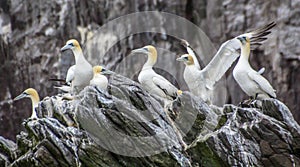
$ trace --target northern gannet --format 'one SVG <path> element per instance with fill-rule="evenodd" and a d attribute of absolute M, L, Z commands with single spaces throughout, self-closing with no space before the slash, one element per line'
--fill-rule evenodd
<path fill-rule="evenodd" d="M 276 98 L 275 90 L 273 88 L 267 80 L 258 72 L 253 69 L 249 63 L 250 49 L 250 38 L 246 36 L 241 36 L 236 38 L 241 42 L 241 55 L 238 62 L 235 67 L 233 71 L 233 74 L 234 78 L 237 82 L 243 91 L 249 96 L 255 99 L 257 99 Z"/>
<path fill-rule="evenodd" d="M 64 82 L 65 82 L 65 85 L 59 86 L 54 86 L 54 88 L 56 88 L 68 93 L 71 93 L 72 81 L 74 78 L 75 67 L 77 66 L 74 65 L 72 66 L 68 69 L 66 78 Z M 60 80 L 58 81 L 62 81 L 64 80 Z"/>
<path fill-rule="evenodd" d="M 31 99 L 32 103 L 32 114 L 30 118 L 33 119 L 37 118 L 37 116 L 35 108 L 37 107 L 40 100 L 39 96 L 36 90 L 32 88 L 29 88 L 27 89 L 22 93 L 21 94 L 14 98 L 14 101 L 27 97 L 29 97 Z"/>
<path fill-rule="evenodd" d="M 167 100 L 171 101 L 177 98 L 182 92 L 179 90 L 166 79 L 162 76 L 156 73 L 152 68 L 155 64 L 157 60 L 157 52 L 155 47 L 150 45 L 149 45 L 142 48 L 136 49 L 131 52 L 134 53 L 138 53 L 145 54 L 148 56 L 147 61 L 143 66 L 143 67 L 140 73 L 139 72 L 138 80 L 144 89 L 150 93 L 150 94 L 154 94 L 159 96 Z"/>
<path fill-rule="evenodd" d="M 66 80 L 67 82 L 71 81 L 71 88 L 73 93 L 74 91 L 77 93 L 84 88 L 84 87 L 89 85 L 90 81 L 93 77 L 93 72 L 92 67 L 89 63 L 84 57 L 82 51 L 82 50 L 77 40 L 73 39 L 69 40 L 68 40 L 65 46 L 61 48 L 61 51 L 65 51 L 66 50 L 71 49 L 74 55 L 75 59 L 75 63 L 74 67 L 71 67 L 73 71 L 73 74 L 68 77 L 68 74 Z M 68 72 L 69 74 L 69 70 L 70 70 L 69 68 Z"/>
<path fill-rule="evenodd" d="M 157 51 L 155 47 L 150 45 L 137 49 L 133 50 L 132 53 L 137 53 L 146 54 L 147 56 L 147 60 L 138 76 L 138 80 L 142 87 L 151 94 L 157 95 L 158 96 L 164 99 L 164 110 L 166 114 L 166 118 L 170 121 L 169 122 L 175 131 L 175 132 L 178 137 L 179 141 L 184 149 L 188 148 L 187 147 L 179 131 L 170 117 L 167 111 L 168 109 L 172 109 L 172 101 L 178 98 L 178 96 L 182 94 L 182 90 L 179 90 L 166 79 L 162 76 L 158 74 L 153 70 L 153 66 L 154 66 L 157 60 Z"/>
<path fill-rule="evenodd" d="M 211 102 L 212 95 L 215 83 L 220 80 L 225 73 L 236 59 L 238 58 L 239 54 L 236 50 L 240 49 L 240 43 L 236 36 L 235 38 L 229 40 L 223 43 L 213 58 L 205 68 L 201 69 L 195 54 L 186 41 L 183 41 L 189 54 L 190 55 L 184 55 L 177 59 L 177 61 L 181 61 L 185 62 L 184 79 L 192 93 L 197 96 L 200 96 L 204 101 Z M 265 26 L 256 30 L 241 35 L 239 36 L 244 36 L 248 37 L 253 45 L 260 45 L 260 42 L 266 40 L 265 36 L 269 34 L 271 28 L 275 26 L 275 22 L 273 22 Z"/>
<path fill-rule="evenodd" d="M 93 71 L 94 75 L 93 78 L 90 82 L 90 85 L 95 86 L 100 89 L 105 90 L 107 90 L 108 80 L 106 76 L 103 75 L 108 74 L 113 74 L 113 72 L 104 68 L 101 66 L 95 66 L 93 67 Z"/>

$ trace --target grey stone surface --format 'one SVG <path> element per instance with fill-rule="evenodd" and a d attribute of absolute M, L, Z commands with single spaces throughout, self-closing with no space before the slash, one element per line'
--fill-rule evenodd
<path fill-rule="evenodd" d="M 237 1 L 229 0 L 223 1 L 219 0 L 201 1 L 192 0 L 182 1 L 161 1 L 151 0 L 143 1 L 131 0 L 127 1 L 123 0 L 106 1 L 102 0 L 80 1 L 42 1 L 31 0 L 27 1 L 19 0 L 2 0 L 0 7 L 0 84 L 0 124 L 5 126 L 0 127 L 0 134 L 14 140 L 17 133 L 21 131 L 21 122 L 31 114 L 30 103 L 26 100 L 13 103 L 11 99 L 28 87 L 33 87 L 37 89 L 41 97 L 51 96 L 57 93 L 53 88 L 56 83 L 48 82 L 48 78 L 63 78 L 69 65 L 74 61 L 71 52 L 61 55 L 59 50 L 69 38 L 77 38 L 84 46 L 84 51 L 90 55 L 99 55 L 94 57 L 88 55 L 88 59 L 93 65 L 104 64 L 110 69 L 117 70 L 118 65 L 129 53 L 131 49 L 151 44 L 180 54 L 184 52 L 177 48 L 178 43 L 173 38 L 158 34 L 147 33 L 134 35 L 123 40 L 113 47 L 104 55 L 100 55 L 97 49 L 91 49 L 91 47 L 97 48 L 97 44 L 88 43 L 88 37 L 102 25 L 117 17 L 134 12 L 152 10 L 162 11 L 172 13 L 186 18 L 202 28 L 214 44 L 216 49 L 225 41 L 230 38 L 263 25 L 275 19 L 277 26 L 267 41 L 251 55 L 251 63 L 255 69 L 266 68 L 264 75 L 272 84 L 277 91 L 278 99 L 284 102 L 291 110 L 296 120 L 300 120 L 299 113 L 299 75 L 299 42 L 300 24 L 299 20 L 300 2 L 296 0 L 284 1 L 245 0 Z M 229 70 L 227 74 L 226 86 L 227 92 L 227 103 L 237 104 L 247 97 L 238 87 Z M 186 88 L 182 77 L 183 65 L 176 65 L 177 73 L 173 75 L 184 89 Z M 212 55 L 200 55 L 205 65 L 210 60 Z M 170 67 L 170 61 L 161 61 L 161 66 Z M 114 37 L 107 34 L 106 38 L 110 39 Z M 137 62 L 143 62 L 143 58 L 139 58 Z M 200 45 L 193 46 L 196 50 Z"/>
<path fill-rule="evenodd" d="M 18 134 L 16 143 L 0 137 L 0 166 L 130 166 L 270 166 L 300 166 L 300 128 L 287 107 L 279 101 L 274 99 L 254 102 L 251 106 L 242 108 L 232 105 L 226 105 L 222 107 L 210 106 L 188 92 L 184 92 L 178 99 L 173 102 L 173 109 L 168 111 L 163 108 L 163 101 L 157 97 L 152 96 L 143 90 L 138 83 L 119 75 L 115 75 L 110 78 L 108 93 L 98 90 L 94 87 L 87 87 L 72 101 L 64 100 L 61 94 L 46 98 L 38 105 L 38 120 L 24 120 L 23 125 L 26 129 Z M 146 140 L 142 137 L 152 137 L 156 140 Z M 187 147 L 183 147 L 182 138 Z M 154 154 L 144 155 L 158 151 Z"/>

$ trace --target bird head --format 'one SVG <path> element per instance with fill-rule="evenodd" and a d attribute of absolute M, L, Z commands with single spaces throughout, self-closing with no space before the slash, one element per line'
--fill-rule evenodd
<path fill-rule="evenodd" d="M 78 41 L 74 39 L 71 39 L 67 41 L 65 47 L 64 45 L 61 49 L 61 51 L 69 50 L 68 49 L 74 50 L 78 50 L 81 49 L 80 45 Z"/>
<path fill-rule="evenodd" d="M 250 38 L 246 36 L 240 36 L 236 38 L 242 43 L 240 44 L 244 45 L 249 43 L 250 45 Z"/>
<path fill-rule="evenodd" d="M 154 65 L 156 63 L 157 59 L 157 51 L 155 47 L 151 45 L 146 45 L 148 46 L 145 46 L 141 48 L 133 50 L 131 53 L 137 53 L 144 54 L 148 55 L 148 59 L 147 64 L 152 65 Z"/>
<path fill-rule="evenodd" d="M 151 45 L 146 45 L 148 46 L 145 46 L 141 48 L 133 50 L 132 49 L 132 53 L 140 53 L 150 55 L 148 54 L 156 55 L 157 53 L 156 48 L 155 47 Z"/>
<path fill-rule="evenodd" d="M 27 97 L 31 98 L 33 102 L 37 102 L 38 104 L 39 100 L 39 96 L 36 90 L 32 88 L 29 88 L 27 89 L 22 93 L 16 97 L 15 96 L 14 101 Z"/>
<path fill-rule="evenodd" d="M 194 63 L 193 57 L 192 56 L 188 54 L 185 54 L 176 59 L 177 61 L 181 61 L 185 63 L 187 65 L 193 65 Z"/>
<path fill-rule="evenodd" d="M 114 74 L 114 72 L 106 69 L 104 67 L 100 66 L 94 66 L 93 69 L 94 75 L 97 74 L 101 74 L 103 75 L 108 74 L 106 75 Z"/>

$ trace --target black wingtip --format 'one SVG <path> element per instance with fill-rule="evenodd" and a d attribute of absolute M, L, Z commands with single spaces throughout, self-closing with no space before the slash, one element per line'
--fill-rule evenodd
<path fill-rule="evenodd" d="M 271 32 L 271 29 L 276 26 L 276 22 L 274 21 L 273 21 L 268 24 L 254 31 L 253 30 L 253 35 L 250 40 L 251 42 L 252 47 L 254 44 L 259 45 L 257 44 L 261 45 L 261 42 L 265 41 L 266 39 L 267 41 L 267 34 L 268 36 Z"/>
<path fill-rule="evenodd" d="M 276 26 L 276 21 L 275 23 L 274 21 L 270 23 L 254 31 L 254 34 L 257 36 L 263 35 L 265 33 L 270 31 L 268 30 L 270 30 L 274 27 Z"/>

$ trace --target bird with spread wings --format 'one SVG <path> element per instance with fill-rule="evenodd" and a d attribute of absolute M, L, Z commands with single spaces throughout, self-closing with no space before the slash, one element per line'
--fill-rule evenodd
<path fill-rule="evenodd" d="M 238 37 L 243 36 L 247 36 L 250 40 L 252 48 L 253 47 L 261 45 L 261 43 L 267 39 L 266 36 L 271 33 L 270 30 L 272 28 L 276 25 L 274 21 L 260 28 L 255 30 L 248 33 L 243 34 L 233 38 L 223 43 L 213 58 L 201 71 L 200 66 L 195 53 L 187 41 L 183 40 L 182 44 L 184 44 L 188 53 L 176 59 L 185 63 L 186 66 L 184 72 L 184 79 L 188 86 L 190 90 L 194 95 L 199 96 L 205 101 L 210 103 L 212 98 L 212 94 L 214 89 L 215 83 L 221 79 L 221 78 L 239 56 L 238 50 L 241 46 Z"/>

